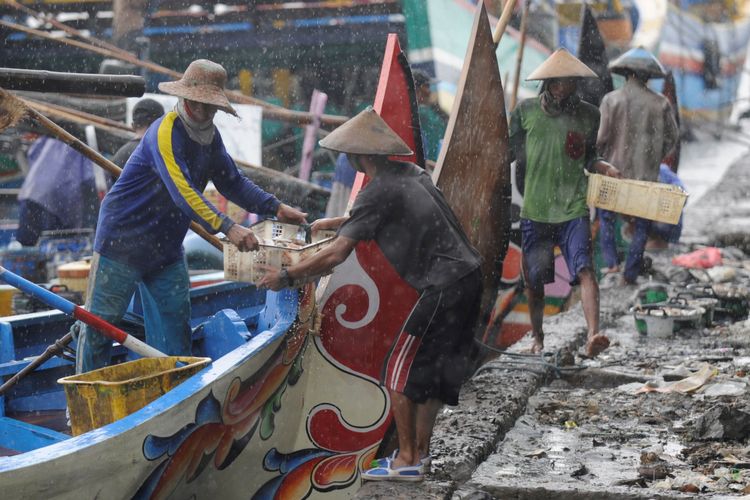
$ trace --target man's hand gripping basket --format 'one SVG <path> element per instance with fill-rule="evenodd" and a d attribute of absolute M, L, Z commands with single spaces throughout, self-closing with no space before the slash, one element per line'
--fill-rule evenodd
<path fill-rule="evenodd" d="M 335 231 L 319 231 L 312 235 L 312 243 L 305 243 L 305 231 L 301 226 L 270 220 L 266 220 L 249 227 L 259 240 L 260 246 L 257 251 L 247 252 L 240 252 L 235 245 L 224 240 L 224 275 L 227 280 L 257 283 L 265 273 L 258 265 L 267 265 L 278 268 L 285 268 L 295 264 L 301 260 L 317 253 L 331 243 L 335 236 Z"/>

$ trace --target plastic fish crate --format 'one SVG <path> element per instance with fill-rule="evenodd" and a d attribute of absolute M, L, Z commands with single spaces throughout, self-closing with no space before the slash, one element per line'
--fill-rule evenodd
<path fill-rule="evenodd" d="M 587 203 L 592 206 L 623 214 L 671 224 L 677 224 L 688 196 L 683 190 L 676 186 L 662 183 L 615 178 L 598 174 L 590 174 L 588 180 Z"/>
<path fill-rule="evenodd" d="M 331 243 L 335 235 L 335 231 L 319 231 L 313 235 L 311 243 L 304 243 L 304 231 L 302 227 L 297 225 L 267 220 L 256 224 L 250 227 L 258 238 L 261 247 L 256 251 L 248 252 L 240 252 L 236 246 L 224 240 L 224 276 L 227 280 L 256 283 L 264 276 L 264 271 L 259 269 L 259 265 L 267 265 L 278 268 L 286 268 L 322 250 Z"/>
<path fill-rule="evenodd" d="M 211 362 L 210 358 L 172 356 L 168 357 L 145 358 L 59 379 L 58 382 L 64 386 L 71 422 L 72 435 L 76 436 L 118 420 L 140 409 L 164 394 L 199 371 Z"/>

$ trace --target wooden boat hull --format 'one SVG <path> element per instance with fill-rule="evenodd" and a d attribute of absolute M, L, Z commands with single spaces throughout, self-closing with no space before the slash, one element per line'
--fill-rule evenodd
<path fill-rule="evenodd" d="M 508 124 L 505 112 L 504 95 L 488 19 L 484 4 L 479 3 L 453 109 L 448 123 L 443 146 L 433 176 L 436 185 L 441 189 L 467 235 L 482 257 L 483 292 L 482 305 L 483 325 L 487 324 L 491 307 L 495 300 L 501 275 L 502 263 L 509 243 L 511 187 Z"/>
<path fill-rule="evenodd" d="M 121 420 L 73 438 L 50 432 L 50 440 L 60 437 L 61 441 L 13 456 L 0 457 L 0 487 L 7 498 L 247 498 L 307 498 L 325 494 L 329 498 L 350 495 L 359 485 L 359 470 L 374 457 L 372 430 L 378 431 L 385 421 L 385 395 L 375 380 L 355 375 L 346 366 L 345 347 L 309 334 L 316 314 L 311 286 L 299 298 L 296 291 L 269 292 L 269 300 L 257 320 L 259 333 L 215 360 L 212 364 L 152 403 Z M 218 339 L 228 331 L 249 336 L 245 321 L 231 310 L 222 310 L 202 325 L 204 343 L 221 344 Z M 7 431 L 9 418 L 0 416 L 0 429 Z"/>

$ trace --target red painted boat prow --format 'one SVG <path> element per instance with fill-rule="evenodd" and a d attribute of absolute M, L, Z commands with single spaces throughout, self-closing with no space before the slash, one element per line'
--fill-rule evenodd
<path fill-rule="evenodd" d="M 387 39 L 384 58 L 374 101 L 373 108 L 406 143 L 414 153 L 411 157 L 392 157 L 396 160 L 410 161 L 424 168 L 425 164 L 418 110 L 413 79 L 408 61 L 401 48 L 396 34 L 389 34 Z M 363 173 L 358 173 L 354 183 L 349 204 L 351 205 L 360 189 L 366 185 L 368 179 Z"/>
<path fill-rule="evenodd" d="M 339 265 L 329 279 L 321 282 L 318 293 L 322 322 L 318 347 L 326 358 L 345 360 L 340 369 L 353 375 L 377 383 L 380 378 L 383 363 L 397 336 L 418 298 L 418 292 L 403 280 L 374 241 L 359 242 L 344 264 Z M 410 161 L 424 167 L 424 159 L 415 91 L 411 71 L 395 34 L 389 34 L 384 59 L 373 108 L 409 146 L 416 153 L 410 157 L 398 157 L 394 159 Z M 382 407 L 378 401 L 379 412 L 372 413 L 372 421 L 363 427 L 368 430 L 359 434 L 355 448 L 375 450 L 383 438 L 391 423 L 389 394 L 381 387 Z M 353 187 L 350 206 L 361 188 L 367 184 L 368 179 L 363 173 L 358 173 Z"/>

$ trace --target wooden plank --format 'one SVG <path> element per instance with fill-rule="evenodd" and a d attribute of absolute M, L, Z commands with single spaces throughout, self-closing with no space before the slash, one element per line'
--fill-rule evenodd
<path fill-rule="evenodd" d="M 678 99 L 674 77 L 672 71 L 669 71 L 665 79 L 662 93 L 671 103 L 675 119 L 679 130 L 681 124 Z M 663 159 L 663 162 L 669 166 L 672 171 L 676 173 L 679 167 L 681 150 L 681 142 L 678 140 L 672 152 Z"/>
<path fill-rule="evenodd" d="M 613 90 L 613 83 L 608 67 L 608 61 L 604 41 L 590 7 L 585 5 L 578 51 L 578 58 L 598 75 L 599 79 L 581 79 L 578 86 L 577 93 L 582 99 L 598 107 L 605 94 Z"/>
<path fill-rule="evenodd" d="M 485 325 L 499 285 L 503 260 L 508 246 L 510 221 L 510 162 L 507 117 L 505 111 L 504 94 L 488 19 L 484 5 L 480 2 L 475 18 L 471 37 L 441 152 L 433 176 L 436 185 L 442 190 L 472 243 L 481 254 L 484 291 L 482 298 L 482 320 Z"/>

